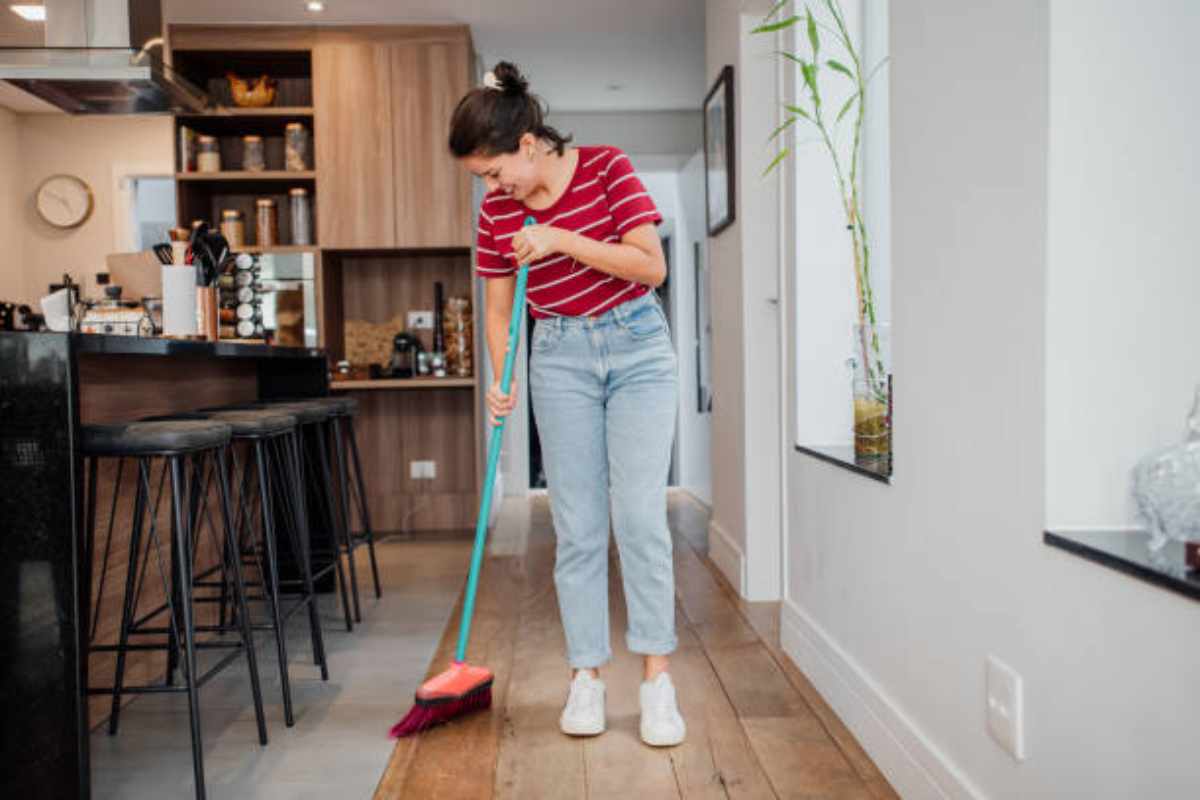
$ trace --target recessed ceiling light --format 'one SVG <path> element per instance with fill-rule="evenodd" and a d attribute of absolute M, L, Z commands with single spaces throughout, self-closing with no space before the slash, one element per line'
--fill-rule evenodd
<path fill-rule="evenodd" d="M 316 13 L 321 12 L 325 9 L 325 4 L 320 0 L 308 0 L 306 7 L 308 11 Z"/>
<path fill-rule="evenodd" d="M 10 5 L 12 11 L 27 21 L 45 21 L 46 17 L 45 5 Z"/>
<path fill-rule="evenodd" d="M 611 83 L 606 85 L 606 89 L 609 91 L 618 91 L 623 89 L 625 87 L 621 84 L 615 83 Z"/>

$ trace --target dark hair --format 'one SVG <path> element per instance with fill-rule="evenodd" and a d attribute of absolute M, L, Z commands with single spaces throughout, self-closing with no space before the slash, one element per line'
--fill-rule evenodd
<path fill-rule="evenodd" d="M 552 142 L 557 155 L 562 155 L 566 144 L 571 141 L 571 136 L 564 136 L 544 122 L 544 110 L 540 98 L 528 92 L 528 82 L 513 63 L 502 61 L 497 63 L 492 71 L 500 88 L 475 87 L 460 100 L 451 119 L 449 146 L 452 153 L 459 158 L 478 153 L 491 156 L 518 151 L 520 138 L 526 133 L 532 133 L 537 137 Z"/>

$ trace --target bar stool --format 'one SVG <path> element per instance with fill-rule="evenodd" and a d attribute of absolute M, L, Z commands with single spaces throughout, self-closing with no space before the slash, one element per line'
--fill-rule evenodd
<path fill-rule="evenodd" d="M 177 415 L 175 419 L 205 419 L 229 425 L 232 431 L 232 444 L 245 443 L 249 449 L 248 457 L 240 464 L 236 448 L 230 447 L 231 474 L 237 488 L 233 519 L 238 558 L 249 558 L 261 577 L 261 581 L 245 581 L 244 586 L 262 588 L 264 595 L 246 599 L 266 601 L 269 614 L 268 622 L 252 625 L 252 629 L 271 631 L 276 638 L 285 721 L 288 728 L 294 725 L 285 625 L 295 613 L 307 607 L 315 663 L 321 668 L 322 680 L 328 680 L 329 675 L 308 549 L 308 525 L 296 453 L 297 417 L 277 411 L 249 409 L 199 412 Z M 280 532 L 276 519 L 277 505 L 286 517 L 283 526 L 290 555 L 302 574 L 296 579 L 280 579 L 278 547 Z M 196 577 L 195 586 L 222 589 L 218 597 L 203 598 L 209 602 L 220 602 L 220 624 L 225 625 L 228 602 L 227 589 L 229 581 L 223 573 L 220 581 L 204 581 L 204 574 Z M 299 586 L 300 599 L 285 611 L 280 586 Z M 261 525 L 254 525 L 256 516 Z"/>
<path fill-rule="evenodd" d="M 367 545 L 376 599 L 382 596 L 375 549 L 375 536 L 371 525 L 353 419 L 359 414 L 359 404 L 356 398 L 343 396 L 314 398 L 310 402 L 321 403 L 334 409 L 335 413 L 330 421 L 331 425 L 335 465 L 338 473 L 339 492 L 346 533 L 347 555 L 351 568 L 356 621 L 361 622 L 361 613 L 358 589 L 354 571 L 354 551 L 363 545 Z M 362 523 L 362 531 L 357 533 L 352 528 L 350 509 L 350 494 L 355 498 L 359 517 Z"/>
<path fill-rule="evenodd" d="M 309 548 L 313 583 L 321 580 L 331 573 L 336 574 L 347 632 L 354 630 L 348 586 L 354 584 L 353 577 L 348 581 L 340 556 L 344 549 L 345 527 L 342 523 L 340 504 L 334 497 L 334 488 L 327 443 L 327 426 L 336 413 L 335 409 L 324 403 L 299 400 L 255 404 L 239 408 L 213 409 L 208 411 L 263 410 L 294 416 L 298 422 L 294 448 L 303 497 L 308 495 L 304 488 L 310 489 L 318 511 L 318 521 L 308 520 L 309 531 L 323 530 L 328 541 L 329 553 Z M 355 574 L 351 563 L 351 577 Z"/>
<path fill-rule="evenodd" d="M 188 695 L 195 792 L 199 800 L 206 798 L 198 689 L 244 653 L 247 659 L 260 743 L 268 742 L 254 646 L 238 557 L 228 558 L 225 567 L 231 577 L 239 637 L 234 641 L 213 640 L 196 641 L 196 633 L 222 633 L 221 626 L 197 625 L 193 611 L 193 562 L 198 542 L 192 509 L 205 502 L 208 484 L 185 470 L 187 458 L 201 463 L 212 462 L 217 479 L 222 538 L 216 545 L 223 559 L 237 551 L 230 501 L 225 452 L 233 434 L 230 425 L 213 421 L 185 420 L 83 426 L 81 434 L 82 452 L 88 463 L 86 558 L 89 592 L 96 530 L 95 515 L 99 460 L 135 458 L 138 472 L 120 631 L 116 645 L 91 645 L 91 650 L 118 654 L 113 687 L 88 687 L 88 694 L 112 694 L 109 735 L 117 733 L 121 698 L 125 694 L 184 692 Z M 127 652 L 173 650 L 182 642 L 185 686 L 174 686 L 171 663 L 163 685 L 124 685 Z M 172 531 L 170 569 L 164 569 L 157 523 L 158 496 L 151 506 L 151 461 L 157 457 L 164 459 L 164 473 L 170 473 Z M 163 584 L 165 603 L 137 617 L 138 607 L 151 554 L 155 557 Z M 233 649 L 201 676 L 198 671 L 197 650 L 223 648 Z M 110 522 L 98 597 L 102 598 L 114 525 Z M 133 644 L 128 640 L 134 635 L 168 636 L 167 643 Z M 166 611 L 168 626 L 151 628 L 148 623 Z M 120 488 L 120 466 L 114 492 L 113 511 Z M 152 512 L 148 532 L 143 530 L 146 511 Z M 148 533 L 144 555 L 141 545 L 143 534 Z"/>

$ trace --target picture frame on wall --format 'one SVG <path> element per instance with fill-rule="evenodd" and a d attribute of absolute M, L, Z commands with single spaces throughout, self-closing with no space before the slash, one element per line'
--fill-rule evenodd
<path fill-rule="evenodd" d="M 703 104 L 706 204 L 707 232 L 710 237 L 716 236 L 735 220 L 735 162 L 733 65 L 725 65 L 706 96 Z"/>

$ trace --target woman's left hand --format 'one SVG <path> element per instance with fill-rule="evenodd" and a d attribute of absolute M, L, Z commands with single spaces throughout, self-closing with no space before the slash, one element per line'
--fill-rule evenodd
<path fill-rule="evenodd" d="M 518 264 L 531 263 L 553 254 L 563 252 L 566 245 L 566 240 L 570 232 L 548 225 L 537 224 L 523 227 L 513 236 L 512 245 Z"/>

